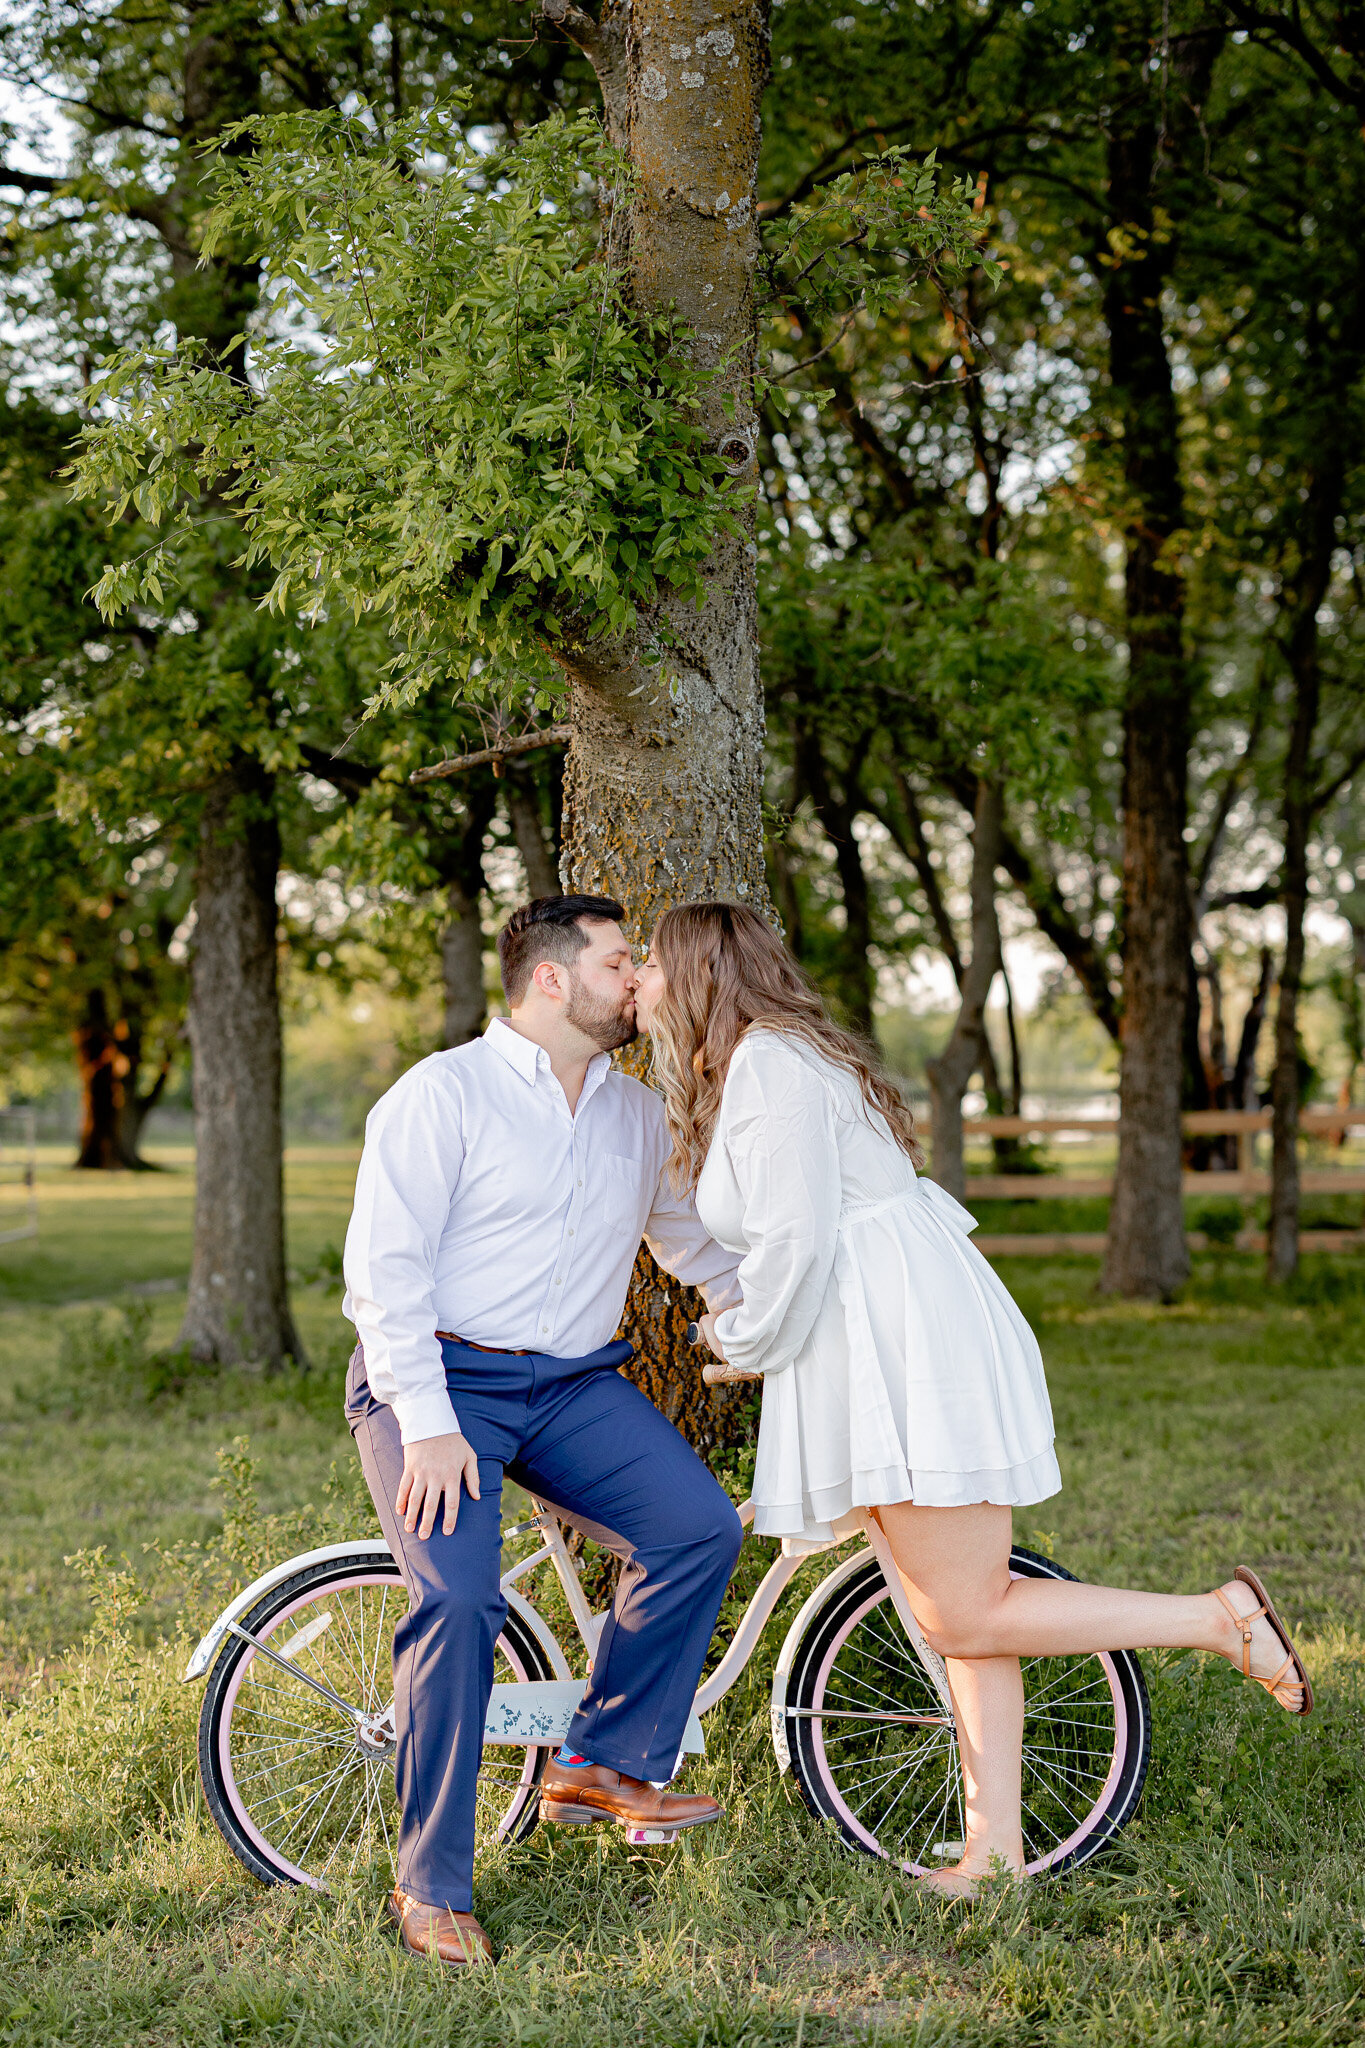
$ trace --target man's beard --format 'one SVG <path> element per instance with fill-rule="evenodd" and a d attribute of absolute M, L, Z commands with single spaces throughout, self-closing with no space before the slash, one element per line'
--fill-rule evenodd
<path fill-rule="evenodd" d="M 627 998 L 624 1003 L 613 1004 L 602 998 L 593 997 L 587 992 L 579 975 L 570 969 L 570 994 L 564 1009 L 565 1019 L 607 1053 L 633 1042 L 639 1036 L 634 1014 L 633 998 Z"/>

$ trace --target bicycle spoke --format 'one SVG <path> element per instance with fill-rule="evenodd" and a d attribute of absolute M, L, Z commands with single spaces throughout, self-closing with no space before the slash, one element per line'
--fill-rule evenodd
<path fill-rule="evenodd" d="M 331 1796 L 315 1824 L 313 1830 L 297 1860 L 300 1868 L 305 1867 L 304 1860 L 308 1855 L 326 1819 L 347 1781 L 342 1777 L 333 1791 Z"/>
<path fill-rule="evenodd" d="M 359 1650 L 344 1595 L 327 1604 L 336 1613 L 350 1640 L 352 1648 L 357 1650 L 360 1656 L 360 1664 L 358 1669 L 338 1637 L 333 1645 L 338 1655 L 345 1661 L 363 1700 L 365 1691 L 363 1651 Z M 363 1597 L 360 1606 L 362 1630 L 363 1626 Z"/>
<path fill-rule="evenodd" d="M 288 1823 L 276 1846 L 281 1847 L 291 1839 L 330 1786 L 339 1786 L 349 1774 L 352 1765 L 349 1758 L 346 1763 L 305 1787 L 292 1788 L 275 1796 L 281 1810 L 276 1817 L 276 1823 Z M 306 1796 L 292 1807 L 284 1803 L 293 1793 L 306 1790 Z"/>
<path fill-rule="evenodd" d="M 935 1789 L 923 1803 L 909 1824 L 900 1830 L 899 1839 L 903 1842 L 909 1842 L 912 1838 L 913 1832 L 923 1816 L 941 1795 Z M 918 1861 L 918 1857 L 912 1857 L 912 1860 Z"/>
<path fill-rule="evenodd" d="M 303 1760 L 299 1753 L 295 1752 L 289 1756 L 267 1761 L 261 1768 L 246 1774 L 234 1773 L 239 1788 L 265 1776 L 276 1775 L 282 1770 L 286 1769 L 292 1764 Z M 334 1748 L 335 1744 L 329 1740 L 311 1745 L 305 1745 L 305 1749 L 322 1747 Z"/>
<path fill-rule="evenodd" d="M 381 1590 L 380 1610 L 376 1626 L 375 1649 L 369 1678 L 370 1696 L 377 1699 L 380 1691 L 378 1679 L 379 1658 L 386 1641 L 384 1626 L 387 1599 L 389 1592 L 389 1584 L 385 1583 Z"/>
<path fill-rule="evenodd" d="M 1043 1786 L 1048 1795 L 1067 1815 L 1075 1828 L 1080 1825 L 1080 1819 L 1056 1790 L 1051 1788 L 1025 1755 L 1024 1764 L 1031 1770 L 1033 1775 Z"/>
<path fill-rule="evenodd" d="M 335 1779 L 345 1775 L 354 1765 L 350 1756 L 309 1778 L 292 1781 L 276 1790 L 265 1790 L 255 1796 L 256 1805 L 263 1806 L 271 1803 L 287 1812 L 289 1808 L 288 1804 L 304 1792 L 309 1796 L 303 1801 L 305 1808 L 312 1797 L 320 1796 L 320 1792 Z"/>
<path fill-rule="evenodd" d="M 873 1789 L 859 1806 L 850 1809 L 858 1818 L 887 1779 L 898 1776 L 902 1777 L 907 1785 L 946 1747 L 942 1742 L 930 1742 L 924 1746 L 924 1751 L 916 1762 L 904 1757 L 899 1758 L 873 1782 Z M 869 1781 L 864 1779 L 856 1789 Z"/>

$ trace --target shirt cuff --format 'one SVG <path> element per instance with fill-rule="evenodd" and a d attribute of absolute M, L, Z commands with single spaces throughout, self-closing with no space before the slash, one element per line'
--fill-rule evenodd
<path fill-rule="evenodd" d="M 729 1359 L 729 1340 L 733 1333 L 736 1318 L 743 1305 L 742 1300 L 714 1317 L 714 1327 L 717 1336 Z"/>
<path fill-rule="evenodd" d="M 699 1290 L 702 1294 L 708 1310 L 714 1314 L 742 1305 L 742 1293 L 736 1271 L 702 1284 Z"/>
<path fill-rule="evenodd" d="M 391 1405 L 399 1426 L 402 1441 L 404 1445 L 459 1431 L 459 1425 L 447 1391 L 442 1388 L 394 1399 Z"/>

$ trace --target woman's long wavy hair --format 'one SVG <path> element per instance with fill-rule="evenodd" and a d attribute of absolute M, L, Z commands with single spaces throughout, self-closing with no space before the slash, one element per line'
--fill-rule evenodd
<path fill-rule="evenodd" d="M 651 1026 L 654 1066 L 674 1144 L 671 1176 L 678 1191 L 695 1187 L 714 1131 L 730 1059 L 748 1029 L 758 1027 L 791 1035 L 856 1078 L 867 1110 L 883 1117 L 895 1141 L 919 1167 L 923 1161 L 910 1109 L 880 1070 L 872 1047 L 835 1024 L 817 993 L 766 921 L 746 906 L 720 901 L 691 903 L 664 911 L 654 929 L 649 954 L 662 970 L 666 985 Z"/>

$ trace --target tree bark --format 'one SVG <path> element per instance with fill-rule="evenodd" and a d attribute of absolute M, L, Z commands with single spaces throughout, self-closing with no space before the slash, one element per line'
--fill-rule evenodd
<path fill-rule="evenodd" d="M 480 912 L 484 879 L 482 860 L 485 837 L 496 807 L 497 780 L 486 770 L 470 778 L 465 795 L 463 822 L 456 828 L 448 828 L 432 855 L 446 892 L 449 915 L 441 937 L 441 958 L 444 998 L 443 1045 L 450 1049 L 480 1036 L 487 1018 L 487 1000 L 484 982 L 484 939 Z"/>
<path fill-rule="evenodd" d="M 469 896 L 460 880 L 451 880 L 447 886 L 448 919 L 441 936 L 441 956 L 444 997 L 443 1045 L 451 1049 L 480 1037 L 486 1020 L 487 1004 L 483 973 L 484 944 L 478 895 Z"/>
<path fill-rule="evenodd" d="M 1281 886 L 1286 932 L 1275 1019 L 1275 1061 L 1272 1085 L 1272 1178 L 1266 1276 L 1273 1284 L 1290 1280 L 1298 1270 L 1300 1191 L 1298 1151 L 1299 1081 L 1298 1009 L 1305 953 L 1304 921 L 1308 900 L 1308 841 L 1317 804 L 1313 755 L 1321 701 L 1320 632 L 1317 618 L 1329 586 L 1344 479 L 1340 437 L 1329 430 L 1323 436 L 1323 459 L 1310 477 L 1304 511 L 1305 543 L 1299 573 L 1293 586 L 1287 656 L 1294 683 L 1294 704 L 1286 759 L 1282 805 L 1283 851 Z"/>
<path fill-rule="evenodd" d="M 962 973 L 960 1008 L 944 1052 L 925 1064 L 931 1092 L 933 1125 L 932 1171 L 935 1180 L 960 1201 L 966 1199 L 962 1099 L 973 1073 L 981 1064 L 986 1041 L 985 1010 L 991 987 L 1003 963 L 996 904 L 996 869 L 999 863 L 1003 820 L 1003 798 L 1000 786 L 983 778 L 979 784 L 974 818 L 971 890 L 972 954 Z"/>
<path fill-rule="evenodd" d="M 843 901 L 844 925 L 836 951 L 837 979 L 834 990 L 848 1026 L 866 1037 L 872 1038 L 875 976 L 871 958 L 871 897 L 855 828 L 861 793 L 846 775 L 841 790 L 835 791 L 818 735 L 806 726 L 798 729 L 796 756 L 797 776 L 810 795 L 820 823 L 833 848 Z M 852 742 L 850 753 L 855 759 L 863 742 L 861 735 Z"/>
<path fill-rule="evenodd" d="M 514 836 L 525 870 L 529 895 L 533 900 L 562 894 L 556 857 L 542 821 L 538 790 L 531 771 L 514 767 L 506 772 L 505 781 L 508 810 Z"/>
<path fill-rule="evenodd" d="M 120 1125 L 129 1064 L 110 1021 L 105 991 L 96 987 L 87 993 L 84 1018 L 73 1034 L 82 1098 L 82 1121 L 76 1167 L 81 1170 L 118 1171 L 129 1165 L 122 1152 Z"/>
<path fill-rule="evenodd" d="M 284 1258 L 281 1091 L 282 1053 L 278 992 L 276 886 L 281 848 L 272 780 L 254 759 L 239 753 L 206 793 L 200 830 L 190 1012 L 193 1055 L 197 1174 L 194 1248 L 182 1342 L 196 1358 L 228 1363 L 250 1358 L 276 1369 L 286 1357 L 303 1358 L 288 1304 Z"/>
<path fill-rule="evenodd" d="M 633 938 L 644 939 L 663 908 L 693 898 L 731 898 L 768 912 L 761 815 L 764 728 L 757 641 L 757 556 L 750 505 L 737 537 L 721 540 L 707 566 L 703 605 L 664 594 L 654 616 L 617 641 L 568 646 L 559 655 L 569 680 L 574 731 L 565 766 L 563 879 L 566 889 L 619 897 Z M 767 10 L 750 0 L 645 0 L 607 6 L 597 24 L 556 0 L 545 9 L 590 56 L 601 80 L 610 134 L 630 158 L 636 181 L 626 254 L 633 300 L 643 314 L 674 311 L 691 335 L 686 344 L 699 364 L 723 372 L 707 392 L 701 417 L 709 441 L 742 484 L 757 485 L 755 274 L 758 250 L 755 210 L 761 97 L 768 70 Z M 698 1304 L 641 1254 L 624 1327 L 638 1345 L 631 1375 L 696 1445 L 705 1448 L 726 1441 L 751 1403 L 744 1389 L 707 1389 L 684 1331 Z"/>
<path fill-rule="evenodd" d="M 1124 711 L 1124 926 L 1119 1148 L 1101 1288 L 1127 1296 L 1167 1300 L 1189 1275 L 1182 1197 L 1181 1086 L 1191 919 L 1186 842 L 1190 686 L 1183 641 L 1184 583 L 1173 545 L 1184 521 L 1177 411 L 1163 325 L 1162 293 L 1173 255 L 1170 233 L 1159 224 L 1156 200 L 1167 116 L 1198 102 L 1202 94 L 1182 76 L 1167 103 L 1149 80 L 1151 25 L 1144 5 L 1125 10 L 1108 155 L 1109 211 L 1114 233 L 1105 306 L 1114 406 L 1121 422 L 1125 495 L 1127 683 Z"/>
<path fill-rule="evenodd" d="M 1268 1003 L 1273 971 L 1272 956 L 1269 947 L 1262 947 L 1261 951 L 1257 985 L 1242 1024 L 1237 1053 L 1229 1083 L 1229 1108 L 1253 1110 L 1259 1107 L 1257 1076 L 1257 1058 L 1261 1033 Z"/>
<path fill-rule="evenodd" d="M 82 1120 L 76 1169 L 104 1171 L 151 1171 L 140 1155 L 140 1134 L 148 1116 L 162 1096 L 172 1065 L 168 1054 L 163 1060 L 151 1088 L 143 1095 L 137 1091 L 142 1062 L 142 1022 L 137 1014 L 124 1014 L 111 1022 L 109 999 L 103 988 L 88 991 L 85 1016 L 73 1035 L 82 1093 Z"/>

